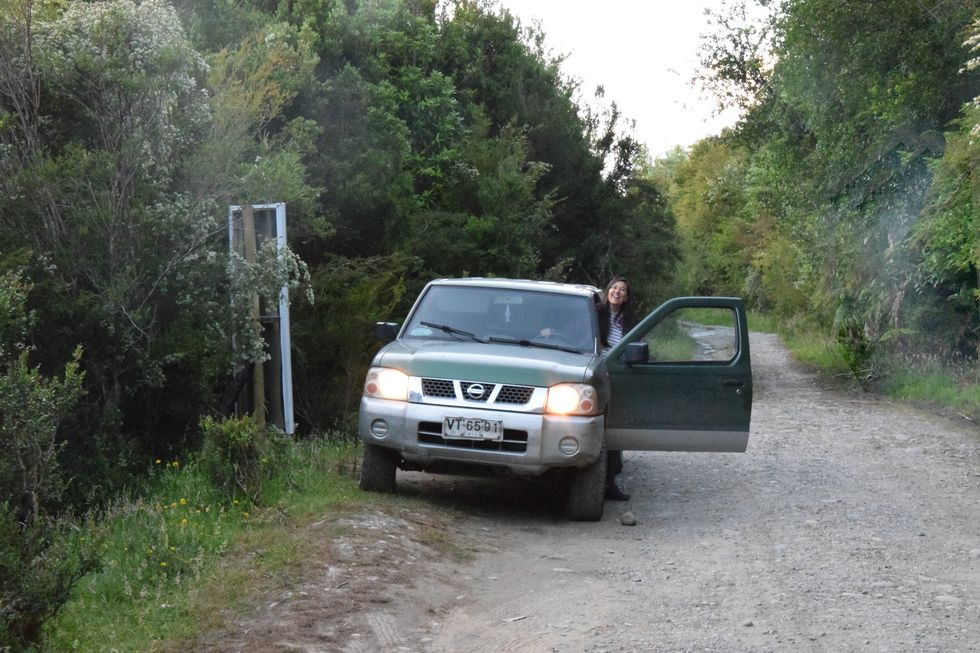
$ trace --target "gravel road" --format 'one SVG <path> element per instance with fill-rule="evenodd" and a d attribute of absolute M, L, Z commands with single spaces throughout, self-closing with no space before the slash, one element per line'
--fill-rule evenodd
<path fill-rule="evenodd" d="M 794 366 L 775 335 L 752 334 L 755 397 L 749 451 L 743 454 L 692 454 L 627 452 L 622 484 L 633 498 L 627 503 L 607 503 L 604 519 L 596 523 L 565 522 L 550 488 L 511 479 L 467 479 L 398 473 L 400 492 L 422 497 L 431 515 L 370 514 L 332 544 L 331 560 L 282 606 L 283 619 L 266 618 L 261 627 L 279 636 L 250 642 L 268 650 L 417 651 L 421 653 L 692 651 L 831 651 L 934 652 L 980 651 L 980 429 L 966 421 L 954 421 L 863 394 L 821 388 L 815 377 Z M 421 519 L 474 556 L 455 562 L 419 537 Z M 636 517 L 635 527 L 620 522 L 626 510 Z"/>

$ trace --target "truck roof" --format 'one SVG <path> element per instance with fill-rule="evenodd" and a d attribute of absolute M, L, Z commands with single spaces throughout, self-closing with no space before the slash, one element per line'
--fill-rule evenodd
<path fill-rule="evenodd" d="M 465 278 L 442 278 L 431 281 L 429 285 L 445 285 L 483 287 L 567 294 L 591 297 L 600 290 L 596 287 L 584 284 L 574 284 L 545 281 L 522 279 L 492 278 L 467 277 Z"/>

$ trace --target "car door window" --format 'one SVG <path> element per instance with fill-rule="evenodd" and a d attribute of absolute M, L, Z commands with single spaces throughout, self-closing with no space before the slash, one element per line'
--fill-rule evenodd
<path fill-rule="evenodd" d="M 738 344 L 735 312 L 727 307 L 688 307 L 675 310 L 656 324 L 643 338 L 648 343 L 651 363 L 721 363 L 733 360 L 738 352 Z"/>

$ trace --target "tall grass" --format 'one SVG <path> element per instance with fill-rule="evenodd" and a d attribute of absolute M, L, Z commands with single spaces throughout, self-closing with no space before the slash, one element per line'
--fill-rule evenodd
<path fill-rule="evenodd" d="M 247 585 L 254 581 L 256 558 L 230 564 L 224 558 L 238 559 L 242 543 L 264 539 L 270 532 L 279 530 L 277 522 L 284 514 L 297 521 L 329 509 L 345 509 L 361 500 L 352 476 L 357 446 L 348 440 L 317 439 L 291 442 L 277 469 L 266 470 L 258 506 L 221 493 L 194 462 L 154 461 L 143 487 L 126 499 L 113 501 L 92 527 L 91 537 L 102 537 L 102 568 L 80 580 L 70 601 L 45 628 L 44 651 L 105 650 L 144 651 L 171 647 L 164 644 L 188 639 L 206 629 L 215 612 L 201 596 L 210 592 L 223 592 L 222 601 L 232 602 L 248 594 Z M 281 538 L 259 557 L 267 569 L 292 564 L 303 556 Z"/>
<path fill-rule="evenodd" d="M 835 339 L 820 331 L 811 329 L 783 334 L 783 340 L 787 347 L 793 354 L 795 359 L 807 365 L 817 368 L 822 372 L 830 375 L 850 377 L 852 372 L 843 356 Z"/>
<path fill-rule="evenodd" d="M 890 396 L 905 400 L 924 402 L 946 407 L 975 422 L 980 422 L 980 374 L 974 369 L 944 365 L 936 362 L 928 364 L 919 364 L 893 368 L 882 383 L 882 391 Z"/>

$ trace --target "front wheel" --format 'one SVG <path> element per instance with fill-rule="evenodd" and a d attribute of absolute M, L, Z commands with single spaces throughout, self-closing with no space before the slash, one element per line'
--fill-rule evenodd
<path fill-rule="evenodd" d="M 363 490 L 375 492 L 392 493 L 396 492 L 396 484 L 395 477 L 398 458 L 395 452 L 387 448 L 365 443 L 363 451 L 362 465 L 359 480 L 359 487 Z"/>
<path fill-rule="evenodd" d="M 574 470 L 566 501 L 565 511 L 568 518 L 575 521 L 598 521 L 602 517 L 605 499 L 607 461 L 608 457 L 606 445 L 604 440 L 600 452 L 595 461 L 588 466 Z"/>

